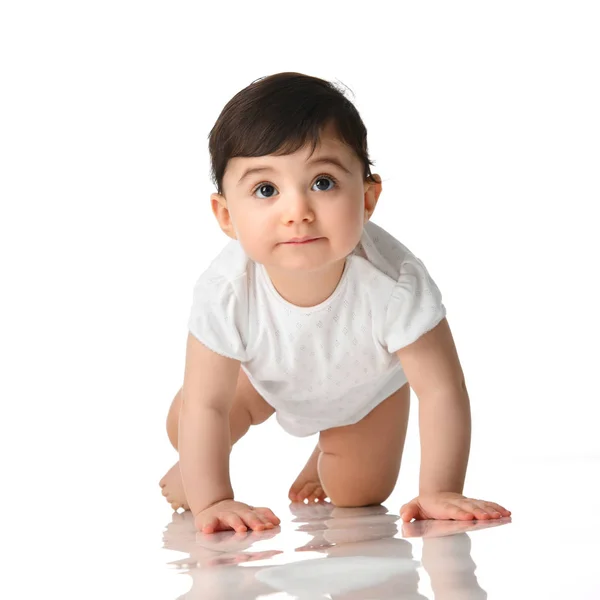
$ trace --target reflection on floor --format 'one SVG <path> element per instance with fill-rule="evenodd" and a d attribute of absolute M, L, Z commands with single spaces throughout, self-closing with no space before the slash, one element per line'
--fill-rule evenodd
<path fill-rule="evenodd" d="M 335 507 L 329 503 L 316 504 L 290 504 L 291 517 L 284 536 L 280 528 L 266 532 L 235 533 L 231 531 L 208 535 L 197 533 L 190 512 L 175 513 L 164 534 L 164 548 L 185 553 L 187 557 L 171 562 L 171 566 L 192 577 L 191 590 L 179 598 L 203 600 L 289 599 L 309 600 L 322 599 L 355 600 L 431 598 L 453 600 L 487 599 L 487 593 L 481 586 L 475 573 L 476 565 L 471 555 L 471 539 L 468 532 L 511 524 L 511 518 L 491 521 L 426 521 L 402 523 L 397 514 L 389 514 L 385 507 L 377 506 L 354 509 Z M 416 561 L 413 543 L 418 540 L 420 559 Z M 429 578 L 426 586 L 422 576 Z"/>

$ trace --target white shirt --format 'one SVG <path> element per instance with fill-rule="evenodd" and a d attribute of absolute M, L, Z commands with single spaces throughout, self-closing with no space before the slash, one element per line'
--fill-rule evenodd
<path fill-rule="evenodd" d="M 342 276 L 333 294 L 323 302 L 313 307 L 299 307 L 288 302 L 278 293 L 263 265 L 250 260 L 237 240 L 230 241 L 198 279 L 193 290 L 193 298 L 188 325 L 189 331 L 206 346 L 219 354 L 241 361 L 241 367 L 258 392 L 276 411 L 276 417 L 281 426 L 292 435 L 304 437 L 329 428 L 356 423 L 407 381 L 395 352 L 414 341 L 437 325 L 447 314 L 440 291 L 421 261 L 400 242 L 378 225 L 368 220 L 364 227 L 360 242 L 347 258 Z"/>

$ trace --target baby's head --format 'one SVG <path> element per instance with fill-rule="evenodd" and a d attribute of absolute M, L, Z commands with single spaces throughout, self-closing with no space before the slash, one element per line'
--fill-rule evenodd
<path fill-rule="evenodd" d="M 218 192 L 211 195 L 212 208 L 222 230 L 232 238 L 237 239 L 248 256 L 258 263 L 286 270 L 315 270 L 345 258 L 353 250 L 360 239 L 364 223 L 371 217 L 381 190 L 381 177 L 371 174 L 367 145 L 367 131 L 356 108 L 331 82 L 298 73 L 279 73 L 256 81 L 236 94 L 224 107 L 209 136 L 212 176 Z M 303 244 L 289 244 L 289 239 L 306 236 L 319 238 Z"/>

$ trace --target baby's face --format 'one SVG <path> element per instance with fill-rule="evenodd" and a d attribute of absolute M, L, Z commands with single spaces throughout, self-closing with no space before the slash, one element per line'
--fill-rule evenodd
<path fill-rule="evenodd" d="M 310 156 L 310 144 L 287 156 L 237 157 L 229 161 L 223 179 L 224 198 L 213 193 L 213 211 L 217 202 L 228 209 L 232 229 L 227 233 L 238 240 L 248 256 L 258 263 L 284 270 L 315 270 L 342 259 L 352 251 L 360 239 L 364 223 L 370 218 L 382 185 L 363 181 L 363 165 L 353 151 L 335 138 L 323 136 L 314 154 Z M 314 241 L 302 244 L 287 243 L 293 238 L 306 236 L 318 238 Z M 339 165 L 323 162 L 326 157 L 335 160 Z M 259 172 L 247 173 L 249 169 L 264 169 Z"/>

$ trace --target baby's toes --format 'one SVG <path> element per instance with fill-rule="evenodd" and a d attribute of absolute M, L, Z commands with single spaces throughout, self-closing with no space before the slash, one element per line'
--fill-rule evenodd
<path fill-rule="evenodd" d="M 166 494 L 166 498 L 173 510 L 177 510 L 182 507 L 184 511 L 190 510 L 189 506 L 183 501 L 169 494 Z"/>
<path fill-rule="evenodd" d="M 299 502 L 303 502 L 306 499 L 314 501 L 315 494 L 320 487 L 318 483 L 313 482 L 309 482 L 304 486 L 300 492 L 297 497 Z"/>
<path fill-rule="evenodd" d="M 173 497 L 172 496 L 169 489 L 165 486 L 163 487 L 162 488 L 161 493 L 165 498 L 170 505 L 176 510 L 175 504 L 176 505 L 177 504 Z"/>
<path fill-rule="evenodd" d="M 168 488 L 164 487 L 163 489 L 162 487 L 161 493 L 166 499 L 169 503 L 172 501 L 170 497 L 171 496 L 170 492 Z"/>
<path fill-rule="evenodd" d="M 311 502 L 320 501 L 324 501 L 326 497 L 326 496 L 322 487 L 318 486 L 317 487 L 308 497 L 308 501 Z"/>
<path fill-rule="evenodd" d="M 305 485 L 304 483 L 300 484 L 294 483 L 291 487 L 288 493 L 288 498 L 292 501 L 299 501 L 298 494 L 304 489 Z"/>
<path fill-rule="evenodd" d="M 179 468 L 179 463 L 175 463 L 159 482 L 162 494 L 174 510 L 178 510 L 180 508 L 184 508 L 184 510 L 189 510 L 189 506 L 187 505 Z"/>
<path fill-rule="evenodd" d="M 292 501 L 299 502 L 303 502 L 303 501 L 306 497 L 308 493 L 308 490 L 311 484 L 305 484 L 297 488 L 297 489 L 295 494 L 291 494 L 291 496 L 294 496 Z"/>
<path fill-rule="evenodd" d="M 179 510 L 177 509 L 181 507 L 181 502 L 169 495 L 167 495 L 166 498 L 168 503 L 169 503 L 173 510 Z"/>

